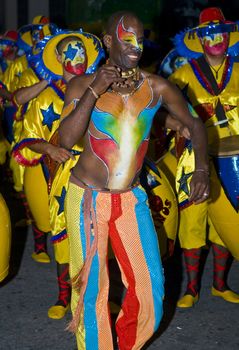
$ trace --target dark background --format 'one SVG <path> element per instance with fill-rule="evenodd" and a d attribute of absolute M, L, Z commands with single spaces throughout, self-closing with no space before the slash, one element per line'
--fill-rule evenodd
<path fill-rule="evenodd" d="M 98 35 L 102 33 L 105 21 L 111 13 L 121 10 L 129 10 L 135 12 L 144 23 L 146 30 L 145 34 L 151 40 L 160 45 L 153 50 L 150 50 L 150 56 L 153 62 L 156 56 L 160 61 L 168 52 L 172 48 L 172 44 L 171 40 L 176 33 L 188 27 L 193 27 L 197 25 L 200 11 L 206 7 L 213 6 L 217 6 L 221 8 L 226 18 L 234 21 L 239 20 L 239 0 L 223 0 L 219 1 L 211 0 L 79 0 L 50 0 L 50 7 L 49 11 L 51 20 L 56 23 L 61 27 L 70 27 L 76 29 L 80 27 L 87 31 L 91 31 Z"/>
<path fill-rule="evenodd" d="M 181 30 L 187 27 L 195 27 L 198 23 L 198 18 L 200 11 L 206 7 L 213 6 L 221 7 L 227 20 L 239 20 L 239 0 L 141 0 L 49 0 L 49 14 L 51 21 L 55 23 L 61 28 L 66 28 L 77 29 L 82 28 L 86 31 L 92 32 L 98 35 L 102 33 L 105 21 L 111 13 L 121 10 L 129 10 L 136 13 L 144 23 L 146 31 L 146 37 L 159 45 L 159 49 L 152 53 L 161 59 L 172 48 L 172 44 L 171 40 L 174 35 Z M 17 21 L 18 27 L 30 23 L 28 7 L 31 1 L 31 6 L 34 6 L 34 1 L 40 1 L 41 0 L 15 0 L 17 3 Z M 4 14 L 7 0 L 0 0 L 0 33 L 12 28 L 5 28 L 4 21 Z M 39 13 L 39 15 L 44 15 L 44 13 Z"/>

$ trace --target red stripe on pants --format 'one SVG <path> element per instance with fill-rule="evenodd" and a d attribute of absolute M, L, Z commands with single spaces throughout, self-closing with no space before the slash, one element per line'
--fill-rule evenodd
<path fill-rule="evenodd" d="M 121 200 L 120 194 L 111 194 L 111 217 L 109 223 L 109 233 L 113 250 L 126 278 L 128 283 L 128 287 L 122 306 L 123 314 L 117 321 L 116 326 L 116 330 L 118 337 L 118 342 L 120 350 L 131 350 L 135 344 L 137 333 L 137 328 L 139 309 L 140 305 L 135 291 L 136 282 L 129 258 L 122 242 L 118 231 L 116 227 L 115 221 L 122 215 Z"/>

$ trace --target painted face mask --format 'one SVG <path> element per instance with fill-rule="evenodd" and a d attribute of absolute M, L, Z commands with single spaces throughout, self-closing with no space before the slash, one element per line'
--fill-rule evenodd
<path fill-rule="evenodd" d="M 119 41 L 133 46 L 134 47 L 138 50 L 142 52 L 143 50 L 143 43 L 139 42 L 141 43 L 138 42 L 136 34 L 132 31 L 127 30 L 124 26 L 123 21 L 123 16 L 117 26 L 117 37 Z"/>
<path fill-rule="evenodd" d="M 87 58 L 85 49 L 83 44 L 81 41 L 73 40 L 75 41 L 70 41 L 64 48 L 62 54 L 62 62 L 64 66 L 65 70 L 74 75 L 79 75 L 84 74 L 87 68 Z"/>
<path fill-rule="evenodd" d="M 228 45 L 229 37 L 228 33 L 217 33 L 215 34 L 207 35 L 202 38 L 202 44 L 204 48 L 205 52 L 211 55 L 217 55 L 224 54 L 227 50 Z"/>
<path fill-rule="evenodd" d="M 14 46 L 13 42 L 7 39 L 4 39 L 0 41 L 0 57 L 7 58 L 8 58 L 9 55 L 13 54 L 14 50 Z"/>
<path fill-rule="evenodd" d="M 37 30 L 33 30 L 32 33 L 32 39 L 33 45 L 35 45 L 44 38 L 44 35 L 43 30 L 39 29 L 35 29 Z"/>

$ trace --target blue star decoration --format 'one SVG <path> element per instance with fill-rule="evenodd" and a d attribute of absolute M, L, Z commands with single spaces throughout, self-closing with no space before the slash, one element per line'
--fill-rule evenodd
<path fill-rule="evenodd" d="M 53 122 L 59 119 L 60 118 L 60 114 L 58 114 L 55 112 L 53 107 L 53 103 L 51 103 L 51 105 L 46 109 L 48 110 L 41 109 L 41 112 L 43 116 L 43 126 L 47 125 L 47 126 L 50 132 L 52 130 L 52 126 Z"/>
<path fill-rule="evenodd" d="M 179 194 L 182 191 L 189 196 L 190 191 L 189 190 L 189 185 L 188 180 L 191 176 L 194 173 L 192 172 L 191 172 L 187 174 L 185 172 L 183 167 L 181 177 L 177 182 L 180 184 L 179 189 Z"/>
<path fill-rule="evenodd" d="M 66 51 L 63 51 L 64 55 L 65 53 L 65 58 L 70 60 L 73 61 L 76 54 L 78 50 L 73 48 L 71 44 L 70 43 Z"/>
<path fill-rule="evenodd" d="M 55 196 L 56 199 L 59 205 L 59 207 L 57 215 L 60 215 L 64 210 L 64 202 L 66 194 L 66 188 L 64 187 L 63 186 L 62 191 L 60 196 Z"/>
<path fill-rule="evenodd" d="M 79 50 L 83 50 L 83 43 L 79 42 L 78 41 L 75 45 Z"/>
<path fill-rule="evenodd" d="M 192 144 L 191 140 L 186 140 L 186 142 L 185 146 L 187 149 L 190 155 L 192 153 L 193 147 L 192 149 Z"/>

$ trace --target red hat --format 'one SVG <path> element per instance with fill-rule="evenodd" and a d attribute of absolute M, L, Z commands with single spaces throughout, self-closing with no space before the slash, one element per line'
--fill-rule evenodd
<path fill-rule="evenodd" d="M 10 31 L 6 31 L 3 36 L 5 38 L 10 39 L 14 41 L 17 41 L 18 37 L 18 32 L 13 30 L 8 30 Z"/>
<path fill-rule="evenodd" d="M 199 18 L 199 24 L 196 28 L 188 29 L 176 35 L 174 39 L 174 43 L 177 50 L 180 56 L 188 58 L 197 58 L 204 54 L 203 48 L 201 44 L 201 38 L 205 36 L 220 33 L 230 33 L 228 49 L 227 52 L 229 55 L 236 56 L 239 54 L 239 27 L 238 23 L 231 22 L 226 20 L 220 8 L 216 7 L 210 7 L 201 11 Z"/>
<path fill-rule="evenodd" d="M 199 16 L 199 23 L 200 25 L 204 23 L 209 22 L 217 21 L 223 23 L 227 22 L 226 21 L 221 9 L 217 7 L 209 7 L 211 8 L 207 8 L 203 10 L 202 10 Z"/>

